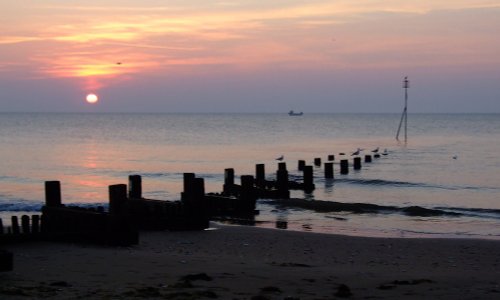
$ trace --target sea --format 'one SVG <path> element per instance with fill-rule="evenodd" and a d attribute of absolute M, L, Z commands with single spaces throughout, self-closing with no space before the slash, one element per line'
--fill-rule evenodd
<path fill-rule="evenodd" d="M 308 201 L 373 204 L 398 209 L 355 213 L 348 211 L 314 211 L 298 207 L 277 204 L 271 199 L 258 199 L 256 215 L 250 220 L 220 220 L 226 222 L 278 229 L 371 237 L 500 239 L 500 114 L 408 114 L 407 141 L 403 127 L 398 141 L 396 135 L 400 119 L 400 114 L 346 114 L 306 113 L 301 116 L 290 116 L 286 113 L 247 114 L 129 113 L 0 113 L 0 215 L 5 226 L 9 226 L 11 215 L 39 214 L 44 201 L 44 181 L 56 180 L 61 182 L 63 203 L 84 206 L 107 206 L 109 185 L 128 182 L 128 175 L 142 175 L 143 197 L 168 201 L 179 200 L 183 185 L 183 173 L 191 172 L 204 179 L 206 192 L 222 192 L 225 168 L 234 168 L 237 183 L 240 175 L 255 175 L 255 164 L 265 164 L 267 179 L 274 180 L 279 161 L 275 159 L 282 156 L 291 177 L 300 180 L 302 173 L 298 171 L 298 160 L 305 160 L 309 166 L 319 157 L 325 163 L 330 155 L 334 155 L 334 179 L 325 179 L 323 166 L 314 166 L 314 191 L 291 190 L 291 197 Z M 353 154 L 359 148 L 361 158 L 378 148 L 381 155 L 370 163 L 363 162 L 361 170 L 352 170 Z M 405 209 L 415 207 L 441 212 L 433 215 L 416 215 L 404 213 Z M 341 159 L 350 160 L 349 174 L 341 175 L 339 165 Z"/>

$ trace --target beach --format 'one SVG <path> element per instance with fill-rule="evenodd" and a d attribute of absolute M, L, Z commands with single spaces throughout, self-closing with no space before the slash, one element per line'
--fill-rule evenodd
<path fill-rule="evenodd" d="M 0 273 L 0 299 L 139 299 L 331 299 L 340 298 L 365 299 L 498 299 L 500 295 L 500 241 L 470 239 L 382 238 L 358 237 L 218 224 L 212 223 L 209 230 L 172 232 L 168 231 L 141 232 L 139 245 L 129 247 L 114 247 L 65 243 L 37 242 L 2 245 L 3 249 L 14 252 L 14 271 Z"/>

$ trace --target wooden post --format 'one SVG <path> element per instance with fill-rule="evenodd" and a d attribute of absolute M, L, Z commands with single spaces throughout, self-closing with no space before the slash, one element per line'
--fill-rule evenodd
<path fill-rule="evenodd" d="M 299 160 L 298 163 L 298 169 L 299 171 L 303 171 L 303 169 L 306 164 L 305 165 L 305 160 Z"/>
<path fill-rule="evenodd" d="M 282 162 L 278 163 L 278 170 L 282 170 L 286 171 L 287 170 L 286 166 L 286 162 Z"/>
<path fill-rule="evenodd" d="M 344 159 L 340 161 L 340 174 L 343 174 L 344 175 L 349 173 L 349 164 L 348 160 Z"/>
<path fill-rule="evenodd" d="M 313 166 L 305 166 L 304 169 L 303 173 L 304 189 L 307 192 L 313 191 L 315 187 L 314 182 L 313 170 Z"/>
<path fill-rule="evenodd" d="M 334 161 L 335 159 L 335 155 L 328 155 L 328 161 Z"/>
<path fill-rule="evenodd" d="M 4 229 L 2 220 L 0 217 L 0 235 L 4 234 Z"/>
<path fill-rule="evenodd" d="M 263 164 L 257 164 L 256 167 L 256 185 L 261 188 L 263 188 L 265 185 L 265 165 Z"/>
<path fill-rule="evenodd" d="M 324 163 L 324 170 L 325 178 L 330 179 L 334 178 L 333 163 L 334 162 L 327 162 L 329 163 Z"/>
<path fill-rule="evenodd" d="M 365 155 L 365 163 L 371 163 L 372 161 L 372 156 L 370 155 Z"/>
<path fill-rule="evenodd" d="M 257 200 L 256 192 L 254 188 L 254 177 L 250 175 L 244 175 L 240 177 L 241 181 L 241 191 L 240 198 L 237 205 L 237 209 L 244 213 L 249 213 L 254 211 L 256 206 L 256 198 Z"/>
<path fill-rule="evenodd" d="M 112 214 L 116 215 L 126 213 L 124 210 L 124 205 L 127 200 L 127 185 L 125 184 L 118 184 L 114 185 L 110 185 L 109 188 L 109 213 Z"/>
<path fill-rule="evenodd" d="M 361 157 L 354 157 L 353 160 L 353 164 L 354 166 L 353 165 L 354 170 L 360 170 L 361 168 Z"/>
<path fill-rule="evenodd" d="M 38 234 L 40 231 L 40 216 L 38 215 L 32 215 L 32 233 L 34 234 Z"/>
<path fill-rule="evenodd" d="M 224 182 L 223 189 L 224 193 L 228 193 L 231 194 L 234 188 L 234 169 L 232 168 L 226 168 L 224 172 Z"/>
<path fill-rule="evenodd" d="M 189 199 L 193 197 L 193 182 L 195 178 L 195 174 L 193 173 L 184 173 L 183 176 L 183 192 L 181 192 L 181 200 L 182 202 L 189 201 Z"/>
<path fill-rule="evenodd" d="M 277 177 L 276 175 L 277 180 L 276 185 L 277 183 L 277 189 L 280 190 L 288 190 L 288 172 L 287 170 L 279 169 L 277 172 Z"/>
<path fill-rule="evenodd" d="M 22 232 L 24 234 L 30 234 L 31 230 L 30 229 L 30 220 L 29 216 L 25 215 L 24 214 L 21 218 L 21 222 Z"/>
<path fill-rule="evenodd" d="M 58 181 L 46 181 L 45 184 L 45 202 L 47 207 L 58 207 L 62 205 L 61 198 L 61 193 L 60 182 Z"/>
<path fill-rule="evenodd" d="M 321 167 L 321 158 L 315 158 L 314 161 L 314 165 L 319 167 L 320 165 Z"/>
<path fill-rule="evenodd" d="M 129 178 L 129 184 L 128 189 L 129 187 L 128 196 L 130 198 L 137 199 L 141 199 L 142 197 L 142 179 L 140 175 L 130 175 Z"/>
<path fill-rule="evenodd" d="M 20 233 L 20 230 L 18 221 L 18 217 L 17 216 L 13 216 L 11 217 L 12 229 L 12 233 L 15 235 Z"/>

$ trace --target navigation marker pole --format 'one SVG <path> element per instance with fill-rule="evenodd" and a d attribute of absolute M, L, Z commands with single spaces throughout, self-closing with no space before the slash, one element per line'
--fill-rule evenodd
<path fill-rule="evenodd" d="M 405 130 L 405 144 L 407 141 L 407 109 L 408 95 L 409 81 L 407 76 L 406 76 L 403 82 L 403 87 L 405 90 L 405 104 L 403 112 L 401 118 L 396 136 L 396 140 L 400 141 L 399 140 L 399 136 L 402 124 L 404 118 Z"/>

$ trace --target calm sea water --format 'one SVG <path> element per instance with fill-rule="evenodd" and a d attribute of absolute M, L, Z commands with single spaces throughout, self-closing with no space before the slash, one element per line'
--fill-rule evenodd
<path fill-rule="evenodd" d="M 144 197 L 178 201 L 182 187 L 182 173 L 193 172 L 205 179 L 207 193 L 222 191 L 224 168 L 235 168 L 236 175 L 254 174 L 256 163 L 265 163 L 269 178 L 273 178 L 277 167 L 276 157 L 284 155 L 290 174 L 298 176 L 297 161 L 302 158 L 310 165 L 317 156 L 325 160 L 329 154 L 336 154 L 336 163 L 342 151 L 351 160 L 350 153 L 359 147 L 368 155 L 373 148 L 388 149 L 389 154 L 364 165 L 362 170 L 345 175 L 338 174 L 339 167 L 335 164 L 335 180 L 324 180 L 322 168 L 315 168 L 316 190 L 311 194 L 293 190 L 291 197 L 342 202 L 368 203 L 401 207 L 415 206 L 459 212 L 461 216 L 414 217 L 396 213 L 353 214 L 347 213 L 320 213 L 304 210 L 277 207 L 264 199 L 257 202 L 260 213 L 256 218 L 257 226 L 274 227 L 277 221 L 287 222 L 288 229 L 295 230 L 369 236 L 412 237 L 451 237 L 500 239 L 500 114 L 451 115 L 435 114 L 409 114 L 409 143 L 397 143 L 395 136 L 400 116 L 396 114 L 308 114 L 298 117 L 290 117 L 286 114 L 88 114 L 2 113 L 0 117 L 0 216 L 39 211 L 44 199 L 44 180 L 61 180 L 63 202 L 89 205 L 107 203 L 107 185 L 127 182 L 128 175 L 139 174 L 143 176 Z"/>

